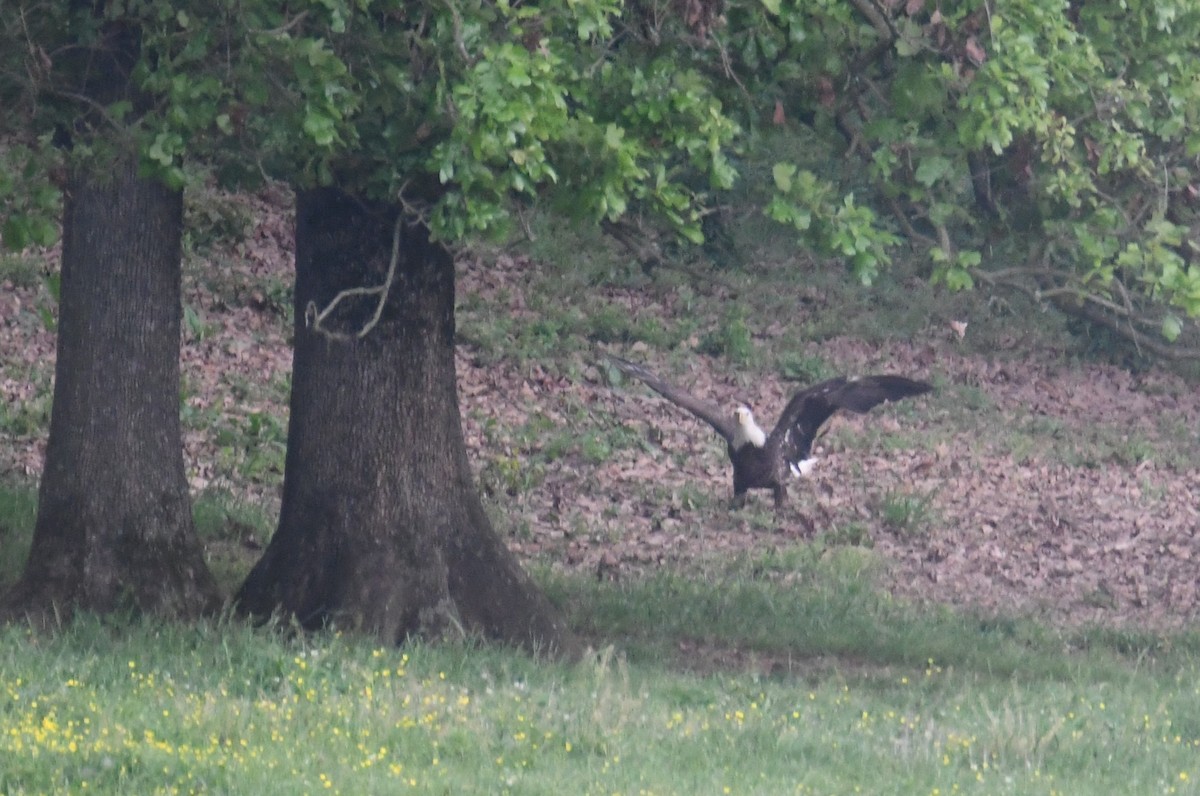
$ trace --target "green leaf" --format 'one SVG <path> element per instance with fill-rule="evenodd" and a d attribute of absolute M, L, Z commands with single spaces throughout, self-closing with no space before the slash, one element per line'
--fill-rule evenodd
<path fill-rule="evenodd" d="M 949 288 L 954 291 L 974 289 L 974 281 L 969 271 L 962 269 L 954 269 L 948 276 L 946 281 Z"/>
<path fill-rule="evenodd" d="M 132 113 L 133 109 L 132 101 L 124 100 L 120 100 L 109 105 L 107 110 L 110 117 L 119 121 L 125 121 L 128 116 Z"/>
<path fill-rule="evenodd" d="M 779 16 L 781 9 L 781 0 L 762 0 L 764 8 L 773 16 Z"/>
<path fill-rule="evenodd" d="M 524 63 L 515 62 L 510 64 L 506 72 L 506 79 L 513 87 L 523 87 L 530 86 L 532 82 Z"/>
<path fill-rule="evenodd" d="M 147 155 L 150 160 L 162 167 L 171 167 L 176 157 L 184 148 L 183 138 L 177 133 L 164 131 L 157 134 L 147 151 Z"/>
<path fill-rule="evenodd" d="M 319 146 L 325 147 L 331 145 L 336 139 L 336 129 L 334 120 L 320 111 L 311 108 L 307 111 L 303 124 L 304 132 Z"/>
<path fill-rule="evenodd" d="M 1163 318 L 1161 332 L 1164 338 L 1170 342 L 1174 342 L 1179 337 L 1183 330 L 1183 326 L 1181 320 L 1176 316 L 1172 314 L 1168 314 Z"/>
<path fill-rule="evenodd" d="M 793 178 L 797 170 L 795 165 L 788 163 L 778 163 L 773 166 L 772 173 L 774 182 L 778 190 L 786 194 L 791 192 L 793 182 Z"/>
<path fill-rule="evenodd" d="M 679 232 L 688 240 L 695 245 L 700 245 L 704 243 L 704 235 L 699 225 L 689 224 L 679 228 Z"/>
<path fill-rule="evenodd" d="M 938 156 L 924 157 L 917 168 L 914 176 L 917 182 L 927 187 L 931 187 L 940 180 L 953 173 L 953 164 L 949 159 Z"/>

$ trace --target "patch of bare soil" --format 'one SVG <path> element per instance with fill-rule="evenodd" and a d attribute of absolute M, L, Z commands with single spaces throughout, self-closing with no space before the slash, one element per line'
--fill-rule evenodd
<path fill-rule="evenodd" d="M 702 568 L 738 554 L 760 554 L 810 541 L 870 543 L 885 565 L 882 586 L 903 599 L 1041 616 L 1055 621 L 1167 628 L 1193 621 L 1199 612 L 1196 569 L 1200 554 L 1200 469 L 1196 461 L 1200 392 L 1165 371 L 1136 375 L 1107 364 L 1068 363 L 1057 352 L 999 351 L 986 356 L 965 354 L 954 335 L 932 328 L 915 340 L 877 345 L 850 338 L 807 344 L 806 351 L 847 373 L 896 372 L 934 380 L 939 394 L 835 421 L 816 449 L 820 460 L 812 477 L 791 486 L 792 505 L 776 517 L 766 492 L 752 497 L 748 510 L 729 511 L 730 473 L 722 445 L 711 429 L 637 384 L 610 385 L 599 348 L 559 367 L 509 357 L 488 365 L 466 344 L 457 354 L 464 429 L 469 447 L 511 545 L 520 555 L 616 579 L 656 568 Z M 286 429 L 286 381 L 290 363 L 286 314 L 271 286 L 291 284 L 291 224 L 280 195 L 241 198 L 255 218 L 248 239 L 220 258 L 221 278 L 189 268 L 184 297 L 194 319 L 184 333 L 185 412 L 194 413 L 184 444 L 191 482 L 196 491 L 217 486 L 276 507 L 280 473 L 240 469 L 231 448 L 246 444 L 212 429 L 243 429 L 253 417 L 270 416 Z M 45 287 L 0 281 L 0 478 L 36 477 L 42 467 L 55 338 L 44 311 L 55 306 Z M 749 375 L 703 354 L 671 359 L 636 345 L 611 349 L 645 363 L 697 395 L 722 405 L 751 401 L 765 427 L 798 386 L 773 374 Z M 538 319 L 528 300 L 538 269 L 519 258 L 503 255 L 460 262 L 458 291 L 482 311 L 521 325 Z M 678 295 L 665 288 L 645 291 L 598 290 L 595 298 L 671 322 Z M 610 442 L 590 454 L 574 442 L 587 437 Z M 766 335 L 788 334 L 788 323 L 762 324 Z"/>

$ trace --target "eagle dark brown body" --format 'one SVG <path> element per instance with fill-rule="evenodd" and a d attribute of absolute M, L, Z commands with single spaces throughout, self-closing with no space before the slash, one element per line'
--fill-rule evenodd
<path fill-rule="evenodd" d="M 927 383 L 895 375 L 873 375 L 855 379 L 838 377 L 798 391 L 786 405 L 772 432 L 768 436 L 755 424 L 752 414 L 746 407 L 738 407 L 732 419 L 726 413 L 663 381 L 644 367 L 620 358 L 610 357 L 617 368 L 708 423 L 725 439 L 733 470 L 734 503 L 740 505 L 749 489 L 771 489 L 776 507 L 786 504 L 788 477 L 802 471 L 820 427 L 840 408 L 863 414 L 884 401 L 894 401 L 928 392 L 933 388 Z"/>

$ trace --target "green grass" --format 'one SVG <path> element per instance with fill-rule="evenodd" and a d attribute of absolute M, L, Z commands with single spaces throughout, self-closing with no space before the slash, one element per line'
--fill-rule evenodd
<path fill-rule="evenodd" d="M 897 603 L 875 586 L 882 560 L 870 549 L 820 541 L 777 550 L 711 558 L 689 575 L 665 573 L 613 583 L 546 570 L 535 574 L 595 652 L 574 665 L 539 661 L 521 653 L 465 643 L 381 648 L 333 633 L 295 635 L 286 628 L 251 628 L 227 618 L 193 627 L 134 620 L 81 618 L 52 635 L 34 636 L 19 627 L 0 628 L 0 793 L 541 793 L 770 794 L 795 793 L 1187 793 L 1200 773 L 1200 634 L 1155 635 L 1109 628 L 1059 630 L 1019 618 L 980 616 Z M 196 501 L 196 525 L 214 567 L 226 566 L 225 588 L 233 588 L 255 554 L 237 550 L 248 534 L 269 533 L 270 517 L 224 494 L 211 492 Z M 34 491 L 25 487 L 0 492 L 0 528 L 5 532 L 1 587 L 10 583 L 33 523 Z"/>
<path fill-rule="evenodd" d="M 36 488 L 29 486 L 15 486 L 0 484 L 0 590 L 13 584 L 19 577 L 29 550 L 36 518 L 37 504 Z"/>
<path fill-rule="evenodd" d="M 30 437 L 44 433 L 49 426 L 50 412 L 52 401 L 52 384 L 53 364 L 34 362 L 27 364 L 15 365 L 8 367 L 8 375 L 16 381 L 22 381 L 38 385 L 37 389 L 27 399 L 15 401 L 0 401 L 0 433 L 16 439 Z"/>
<path fill-rule="evenodd" d="M 239 483 L 267 484 L 272 486 L 281 484 L 286 450 L 287 422 L 265 411 L 254 411 L 244 415 L 230 415 L 214 419 L 206 428 L 219 448 L 216 472 L 228 475 Z"/>
<path fill-rule="evenodd" d="M 208 565 L 226 596 L 234 592 L 274 530 L 275 518 L 260 506 L 244 502 L 224 491 L 208 490 L 193 500 L 193 516 L 197 534 L 204 548 Z M 28 485 L 0 485 L 0 592 L 15 583 L 23 569 L 33 536 L 37 506 L 37 489 Z"/>
<path fill-rule="evenodd" d="M 807 671 L 812 660 L 830 660 L 833 667 L 920 668 L 932 660 L 938 665 L 996 678 L 1023 677 L 1041 681 L 1118 677 L 1130 667 L 1192 665 L 1200 651 L 1200 634 L 1166 636 L 1105 628 L 1057 629 L 1020 617 L 978 615 L 945 608 L 920 608 L 894 600 L 874 586 L 879 557 L 866 546 L 818 541 L 788 550 L 738 557 L 724 568 L 688 576 L 666 573 L 616 584 L 543 574 L 542 579 L 554 600 L 565 607 L 574 625 L 587 637 L 620 642 L 633 661 L 648 663 L 677 659 L 681 639 L 717 654 L 730 649 L 771 660 L 797 662 L 794 673 Z M 676 662 L 688 668 L 686 657 Z"/>
<path fill-rule="evenodd" d="M 260 506 L 242 501 L 225 491 L 210 489 L 199 495 L 193 502 L 193 515 L 197 534 L 204 547 L 207 564 L 224 595 L 233 595 L 248 573 L 250 567 L 266 545 L 275 529 L 275 518 Z"/>
<path fill-rule="evenodd" d="M 1043 777 L 1061 792 L 1098 793 L 1120 781 L 1122 765 L 1069 767 L 1091 751 L 1111 761 L 1136 761 L 1130 782 L 1177 788 L 1200 744 L 1200 634 L 1155 635 L 1111 628 L 1060 630 L 1015 617 L 980 616 L 897 603 L 875 586 L 882 560 L 870 549 L 821 538 L 813 543 L 732 557 L 715 555 L 687 576 L 669 573 L 611 583 L 544 570 L 537 576 L 576 629 L 597 648 L 618 652 L 579 666 L 544 665 L 503 650 L 417 647 L 380 651 L 331 635 L 296 639 L 227 622 L 191 629 L 168 625 L 79 622 L 51 638 L 35 638 L 11 627 L 0 642 L 0 684 L 11 706 L 0 710 L 0 749 L 21 761 L 0 773 L 3 792 L 58 792 L 85 779 L 99 792 L 229 791 L 235 782 L 280 793 L 318 787 L 323 772 L 346 794 L 390 786 L 392 762 L 366 763 L 378 740 L 421 791 L 500 792 L 511 778 L 513 792 L 542 792 L 578 780 L 584 792 L 700 793 L 728 783 L 733 792 L 791 792 L 801 782 L 812 792 L 915 792 L 904 788 L 971 788 L 1025 792 Z M 250 535 L 265 541 L 272 523 L 261 509 L 212 492 L 196 501 L 196 528 L 227 593 L 236 587 L 256 553 L 242 547 Z M 29 487 L 0 491 L 0 588 L 16 580 L 32 528 L 37 495 Z M 412 678 L 381 683 L 380 670 L 397 668 L 406 653 Z M 902 763 L 888 759 L 889 750 L 915 744 L 921 754 Z M 612 700 L 605 713 L 591 703 L 601 690 Z"/>
<path fill-rule="evenodd" d="M 1063 653 L 1064 638 L 1007 624 L 988 625 L 948 616 L 928 620 L 896 609 L 886 634 L 866 592 L 852 597 L 839 616 L 845 642 L 837 649 L 808 617 L 814 605 L 829 619 L 835 615 L 805 588 L 757 588 L 741 579 L 701 584 L 658 578 L 620 586 L 573 579 L 551 583 L 555 596 L 578 602 L 571 616 L 591 628 L 599 651 L 577 664 L 544 663 L 507 650 L 454 644 L 381 648 L 330 633 L 302 636 L 225 621 L 194 627 L 81 619 L 52 636 L 33 637 L 19 627 L 0 630 L 0 790 L 6 793 L 516 793 L 523 794 L 1044 793 L 1081 794 L 1189 792 L 1200 772 L 1200 672 L 1195 641 L 1139 648 L 1136 638 L 1101 638 L 1082 651 Z M 668 656 L 634 645 L 627 657 L 609 634 L 631 631 Z M 710 663 L 682 673 L 677 663 L 683 648 Z M 747 632 L 774 652 L 737 642 Z"/>
<path fill-rule="evenodd" d="M 931 492 L 927 493 L 916 493 L 889 491 L 879 502 L 877 510 L 885 525 L 892 531 L 912 536 L 921 535 L 929 530 L 932 519 L 932 505 L 935 494 Z"/>

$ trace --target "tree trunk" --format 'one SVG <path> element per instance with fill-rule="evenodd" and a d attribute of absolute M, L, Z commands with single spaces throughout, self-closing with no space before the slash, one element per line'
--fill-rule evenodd
<path fill-rule="evenodd" d="M 461 429 L 454 364 L 454 265 L 446 248 L 430 242 L 426 228 L 407 219 L 397 230 L 398 207 L 387 204 L 369 204 L 334 189 L 317 189 L 297 195 L 295 349 L 283 499 L 279 529 L 236 597 L 240 610 L 260 617 L 280 612 L 311 628 L 330 623 L 375 634 L 391 643 L 413 634 L 438 635 L 454 627 L 535 650 L 572 653 L 575 644 L 555 611 L 492 530 L 474 486 Z M 341 291 L 384 285 L 394 256 L 394 277 L 386 294 L 354 294 L 317 319 Z"/>
<path fill-rule="evenodd" d="M 49 438 L 32 548 L 22 577 L 5 598 L 1 609 L 6 615 L 48 619 L 79 609 L 103 613 L 125 609 L 176 616 L 192 616 L 219 608 L 220 598 L 195 535 L 183 460 L 179 410 L 180 273 L 182 194 L 138 177 L 133 157 L 115 165 L 110 177 L 80 170 L 71 175 L 65 198 L 57 361 Z"/>

